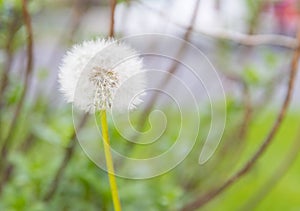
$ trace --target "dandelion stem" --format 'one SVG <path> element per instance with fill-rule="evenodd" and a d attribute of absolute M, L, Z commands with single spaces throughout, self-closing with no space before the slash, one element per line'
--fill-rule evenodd
<path fill-rule="evenodd" d="M 121 205 L 118 194 L 118 190 L 115 176 L 114 169 L 113 161 L 110 149 L 110 144 L 108 130 L 106 114 L 106 111 L 101 109 L 100 113 L 102 132 L 102 136 L 104 144 L 104 149 L 106 162 L 109 180 L 111 191 L 114 207 L 115 211 L 121 211 Z"/>

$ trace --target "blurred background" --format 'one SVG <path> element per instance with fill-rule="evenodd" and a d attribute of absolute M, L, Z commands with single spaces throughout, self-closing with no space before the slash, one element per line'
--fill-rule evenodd
<path fill-rule="evenodd" d="M 300 3 L 296 0 L 184 0 L 117 0 L 115 11 L 114 38 L 130 41 L 127 37 L 152 33 L 174 37 L 167 42 L 156 36 L 134 43 L 139 52 L 156 51 L 171 55 L 202 70 L 211 71 L 212 63 L 224 89 L 224 95 L 215 88 L 217 82 L 215 78 L 206 78 L 207 89 L 212 91 L 208 97 L 205 89 L 183 65 L 167 58 L 144 57 L 144 67 L 169 72 L 181 78 L 191 91 L 196 100 L 201 121 L 195 146 L 184 161 L 167 173 L 147 180 L 117 179 L 123 210 L 178 210 L 223 184 L 228 178 L 245 165 L 262 144 L 280 113 L 287 91 L 293 56 L 298 43 L 296 37 Z M 112 210 L 111 197 L 106 173 L 90 160 L 78 143 L 73 123 L 71 105 L 64 102 L 57 80 L 59 65 L 64 54 L 73 44 L 100 37 L 105 38 L 111 35 L 111 2 L 100 0 L 33 0 L 29 1 L 13 0 L 0 0 L 0 142 L 1 155 L 0 172 L 0 210 Z M 300 159 L 298 155 L 300 150 L 299 120 L 300 116 L 300 74 L 295 77 L 295 86 L 289 108 L 272 142 L 247 173 L 219 195 L 210 199 L 208 203 L 195 210 L 300 210 Z M 152 128 L 147 120 L 152 110 L 161 110 L 167 118 L 167 128 L 161 137 L 152 145 L 134 145 L 125 140 L 109 118 L 110 132 L 113 148 L 125 155 L 140 158 L 152 157 L 165 152 L 174 144 L 180 130 L 180 112 L 173 101 L 161 93 L 146 93 L 145 102 L 140 109 L 132 114 L 132 125 L 139 130 L 145 131 L 160 126 L 161 118 L 154 116 Z M 221 121 L 222 105 L 226 105 L 226 124 L 220 144 L 212 158 L 202 166 L 197 161 L 213 121 L 210 102 L 215 106 L 216 121 Z M 158 85 L 165 82 L 165 92 L 175 94 L 177 100 L 186 102 L 185 113 L 193 115 L 187 100 L 176 86 L 176 81 L 153 76 L 149 83 Z M 94 124 L 92 117 L 78 117 L 75 122 L 77 129 L 82 131 L 81 139 L 100 141 L 98 135 L 89 131 L 90 125 Z M 203 56 L 199 58 L 183 41 L 190 43 L 202 52 Z M 183 125 L 192 132 L 195 128 L 192 121 Z M 126 163 L 119 161 L 116 165 L 126 167 Z M 142 142 L 148 137 L 134 137 Z M 175 37 L 182 41 L 175 42 Z"/>

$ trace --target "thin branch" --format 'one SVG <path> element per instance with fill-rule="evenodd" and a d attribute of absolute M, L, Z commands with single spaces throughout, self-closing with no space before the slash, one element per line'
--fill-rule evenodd
<path fill-rule="evenodd" d="M 4 49 L 5 55 L 5 61 L 3 67 L 3 71 L 1 79 L 0 92 L 0 122 L 2 119 L 2 115 L 4 111 L 3 107 L 5 104 L 5 99 L 4 94 L 9 84 L 9 76 L 14 58 L 13 46 L 13 42 L 17 32 L 20 26 L 20 18 L 19 11 L 17 10 L 12 10 L 14 11 L 14 15 L 12 19 L 10 24 L 8 24 L 8 26 L 7 41 Z M 0 140 L 5 137 L 1 137 L 3 133 L 2 128 L 0 123 L 0 126 Z"/>
<path fill-rule="evenodd" d="M 287 77 L 286 73 L 284 72 L 280 72 L 280 73 L 274 76 L 269 80 L 267 89 L 265 89 L 262 95 L 262 96 L 258 102 L 257 100 L 256 106 L 255 106 L 258 111 L 262 110 L 261 108 L 265 107 L 266 105 L 270 103 L 272 98 L 274 95 L 274 90 L 276 90 L 276 87 L 277 85 L 282 83 Z"/>
<path fill-rule="evenodd" d="M 242 123 L 238 134 L 238 138 L 240 141 L 244 141 L 247 135 L 249 128 L 250 123 L 252 118 L 252 113 L 253 109 L 252 107 L 251 96 L 249 88 L 246 84 L 244 84 L 243 91 L 243 96 L 244 112 Z"/>
<path fill-rule="evenodd" d="M 4 99 L 5 98 L 4 94 L 9 82 L 9 72 L 10 72 L 13 59 L 13 54 L 11 50 L 7 49 L 6 50 L 6 60 L 4 66 L 4 70 L 3 75 L 1 80 L 0 95 L 0 140 L 5 137 L 2 137 L 3 133 L 2 126 L 3 117 L 2 116 L 4 112 L 4 110 L 3 108 L 5 104 Z"/>
<path fill-rule="evenodd" d="M 71 43 L 72 40 L 74 36 L 80 25 L 81 19 L 80 19 L 88 9 L 90 5 L 83 1 L 85 0 L 76 0 L 73 7 L 71 19 L 70 18 L 69 24 L 72 27 L 67 29 L 66 36 L 63 36 L 63 39 L 58 40 L 61 45 L 65 39 L 67 43 Z M 35 140 L 33 135 L 31 131 L 23 142 L 18 150 L 22 153 L 26 154 L 28 150 L 32 147 Z M 3 175 L 4 175 L 3 178 L 2 183 L 5 183 L 4 184 L 9 181 L 15 168 L 13 164 L 9 163 L 5 168 Z M 50 56 L 51 59 L 55 56 Z M 53 59 L 48 60 L 52 62 Z M 38 93 L 37 96 L 39 95 Z M 50 95 L 49 98 L 51 97 Z"/>
<path fill-rule="evenodd" d="M 200 0 L 197 0 L 195 4 L 193 12 L 191 17 L 189 26 L 186 29 L 186 31 L 183 37 L 183 38 L 186 42 L 185 42 L 181 45 L 175 58 L 179 58 L 182 57 L 185 52 L 186 44 L 190 39 L 198 13 L 198 11 Z M 145 127 L 146 121 L 149 114 L 155 103 L 158 99 L 159 95 L 159 92 L 154 92 L 156 93 L 152 94 L 146 107 L 145 107 L 141 116 L 139 119 L 138 124 L 137 124 L 139 128 L 137 129 L 140 131 Z M 175 61 L 174 61 L 171 65 L 167 72 L 171 74 L 169 74 L 162 80 L 158 86 L 162 90 L 169 82 L 171 78 L 171 75 L 175 73 L 176 72 L 178 68 L 179 62 Z M 133 139 L 133 142 L 137 139 L 139 135 L 135 135 L 132 139 Z"/>
<path fill-rule="evenodd" d="M 285 156 L 282 156 L 285 158 L 278 167 L 276 171 L 274 171 L 274 172 L 270 178 L 266 180 L 266 182 L 254 196 L 253 194 L 253 198 L 248 201 L 240 210 L 243 211 L 249 210 L 254 210 L 255 208 L 264 198 L 271 190 L 275 188 L 279 181 L 285 176 L 288 171 L 292 166 L 294 164 L 300 153 L 300 128 L 298 129 L 298 133 L 295 138 L 295 139 L 288 152 Z"/>
<path fill-rule="evenodd" d="M 229 40 L 240 44 L 248 46 L 267 45 L 279 46 L 291 49 L 296 49 L 300 43 L 296 39 L 288 36 L 273 34 L 263 34 L 249 35 L 238 32 L 228 30 L 224 29 L 195 29 L 195 27 L 192 31 L 212 38 L 219 39 Z M 174 21 L 167 17 L 165 13 L 154 8 L 149 6 L 141 1 L 135 1 L 144 7 L 157 14 L 169 22 L 176 26 L 185 29 L 189 28 L 184 25 Z"/>
<path fill-rule="evenodd" d="M 114 27 L 115 25 L 115 9 L 117 4 L 117 0 L 110 0 L 111 11 L 110 18 L 110 24 L 109 33 L 109 37 L 114 37 L 115 33 Z"/>
<path fill-rule="evenodd" d="M 64 157 L 54 177 L 54 178 L 49 186 L 49 187 L 45 195 L 44 196 L 43 201 L 47 202 L 51 200 L 56 192 L 59 184 L 62 178 L 68 164 L 73 156 L 75 150 L 76 144 L 76 130 L 74 130 L 70 140 L 69 146 L 65 149 Z M 81 120 L 77 129 L 77 131 L 82 129 L 83 127 L 86 123 L 88 118 L 88 114 L 85 114 Z"/>
<path fill-rule="evenodd" d="M 238 85 L 242 86 L 242 98 L 244 110 L 243 117 L 241 121 L 240 128 L 237 134 L 237 137 L 239 141 L 243 141 L 246 138 L 250 123 L 252 118 L 253 108 L 251 97 L 250 88 L 242 78 L 241 76 L 226 72 L 222 71 L 219 73 L 228 80 L 238 84 Z"/>
<path fill-rule="evenodd" d="M 82 20 L 83 17 L 90 7 L 89 2 L 86 2 L 86 0 L 75 0 L 73 4 L 72 9 L 71 15 L 65 26 L 62 28 L 66 29 L 62 31 L 56 44 L 52 51 L 48 61 L 47 64 L 51 65 L 56 58 L 57 57 L 57 53 L 61 48 L 63 44 L 67 43 L 68 45 L 72 44 L 72 42 L 76 34 L 80 27 Z"/>
<path fill-rule="evenodd" d="M 15 165 L 12 163 L 7 161 L 6 166 L 5 164 L 5 168 L 3 171 L 3 177 L 1 178 L 0 185 L 0 195 L 1 197 L 3 187 L 11 178 L 13 174 L 15 169 Z M 26 139 L 23 144 L 22 144 L 18 150 L 22 153 L 24 154 L 28 154 L 27 153 L 32 145 L 33 145 L 34 141 L 36 141 L 34 138 L 33 134 L 31 133 Z"/>
<path fill-rule="evenodd" d="M 3 97 L 3 95 L 7 87 L 8 83 L 9 74 L 11 70 L 11 66 L 13 61 L 13 42 L 17 32 L 20 26 L 20 18 L 19 11 L 15 9 L 13 11 L 14 15 L 12 19 L 10 24 L 8 24 L 8 28 L 7 39 L 6 44 L 4 50 L 6 55 L 6 59 L 4 64 L 2 80 L 1 79 L 0 96 L 0 105 L 2 105 Z"/>
<path fill-rule="evenodd" d="M 261 34 L 249 35 L 238 32 L 222 29 L 206 30 L 202 29 L 200 30 L 196 30 L 194 31 L 210 37 L 218 39 L 223 39 L 228 40 L 244 45 L 249 46 L 268 45 L 279 46 L 288 48 L 292 49 L 296 49 L 298 47 L 299 43 L 296 38 L 295 40 L 294 38 L 288 36 L 272 34 Z"/>
<path fill-rule="evenodd" d="M 3 96 L 7 87 L 8 83 L 9 75 L 11 68 L 13 60 L 13 54 L 11 44 L 12 46 L 12 39 L 7 42 L 10 42 L 5 49 L 6 59 L 4 64 L 4 68 L 3 75 L 1 80 L 0 95 L 0 105 L 2 109 L 4 97 Z M 8 35 L 11 36 L 13 35 Z"/>
<path fill-rule="evenodd" d="M 300 55 L 300 46 L 295 51 L 293 57 L 291 65 L 289 78 L 288 87 L 283 104 L 275 121 L 271 129 L 267 135 L 263 143 L 257 151 L 245 165 L 244 167 L 226 181 L 219 187 L 210 191 L 202 196 L 199 197 L 195 200 L 189 203 L 180 210 L 184 211 L 188 211 L 195 210 L 205 205 L 224 191 L 232 185 L 252 169 L 252 168 L 267 149 L 273 140 L 279 129 L 287 112 L 292 96 L 297 73 Z M 300 43 L 300 30 L 299 29 L 297 35 L 297 39 Z"/>
<path fill-rule="evenodd" d="M 5 165 L 8 154 L 8 152 L 9 146 L 12 141 L 14 133 L 21 111 L 23 107 L 26 95 L 29 88 L 30 80 L 32 71 L 33 63 L 33 35 L 31 22 L 31 18 L 29 13 L 28 10 L 27 0 L 22 0 L 22 10 L 25 28 L 27 33 L 27 63 L 25 73 L 25 78 L 23 90 L 20 99 L 17 104 L 15 112 L 12 118 L 12 122 L 9 129 L 8 134 L 6 138 L 3 143 L 1 150 L 1 162 L 0 169 L 2 173 L 3 165 Z M 0 188 L 1 190 L 1 186 L 0 184 Z"/>

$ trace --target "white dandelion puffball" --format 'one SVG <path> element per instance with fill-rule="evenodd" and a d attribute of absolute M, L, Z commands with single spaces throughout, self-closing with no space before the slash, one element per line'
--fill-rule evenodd
<path fill-rule="evenodd" d="M 71 50 L 67 52 L 62 61 L 59 72 L 59 77 L 60 89 L 67 101 L 72 103 L 75 107 L 90 113 L 101 110 L 107 110 L 111 108 L 114 101 L 114 96 L 120 87 L 122 90 L 122 96 L 117 95 L 122 100 L 118 99 L 118 105 L 114 105 L 121 109 L 132 109 L 142 102 L 139 96 L 133 98 L 137 91 L 138 90 L 143 90 L 145 83 L 145 79 L 143 71 L 142 59 L 137 56 L 137 52 L 133 49 L 126 45 L 118 42 L 112 39 L 107 40 L 103 39 L 96 39 L 98 40 L 86 41 L 81 44 L 75 45 Z M 121 85 L 128 80 L 130 80 L 130 83 L 126 83 L 126 87 Z"/>

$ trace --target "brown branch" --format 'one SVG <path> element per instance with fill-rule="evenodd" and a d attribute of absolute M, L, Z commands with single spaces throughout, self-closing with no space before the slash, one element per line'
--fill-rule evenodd
<path fill-rule="evenodd" d="M 15 112 L 12 118 L 12 122 L 8 131 L 8 134 L 3 143 L 0 156 L 1 156 L 1 161 L 0 170 L 2 174 L 3 165 L 4 166 L 5 165 L 8 154 L 8 150 L 12 141 L 15 131 L 19 116 L 23 107 L 26 95 L 29 88 L 31 73 L 32 73 L 33 61 L 33 35 L 32 30 L 31 19 L 30 15 L 28 11 L 27 2 L 26 0 L 22 0 L 22 11 L 24 22 L 25 27 L 27 35 L 27 63 L 25 73 L 25 78 L 23 90 L 20 99 L 17 104 Z M 0 188 L 1 190 L 3 184 L 1 185 L 0 183 Z"/>
<path fill-rule="evenodd" d="M 238 84 L 238 85 L 242 86 L 242 98 L 244 110 L 243 117 L 241 121 L 240 128 L 237 134 L 237 136 L 238 140 L 243 141 L 247 135 L 248 129 L 249 129 L 249 125 L 251 121 L 253 112 L 253 107 L 251 99 L 251 94 L 248 86 L 241 76 L 236 75 L 228 72 L 221 71 L 220 74 L 228 80 Z"/>
<path fill-rule="evenodd" d="M 90 3 L 85 0 L 75 0 L 72 9 L 71 15 L 64 28 L 65 30 L 62 31 L 60 37 L 55 45 L 54 50 L 52 51 L 48 61 L 49 66 L 51 65 L 56 58 L 57 57 L 57 53 L 61 48 L 63 44 L 67 43 L 68 45 L 72 44 L 72 42 L 77 32 L 80 27 L 82 20 L 83 17 L 90 7 Z M 56 89 L 57 84 L 53 85 Z M 51 89 L 52 91 L 52 87 L 51 85 Z"/>
<path fill-rule="evenodd" d="M 243 207 L 243 208 L 239 210 L 244 211 L 249 210 L 254 210 L 255 208 L 271 190 L 275 188 L 277 184 L 285 175 L 295 162 L 298 157 L 300 153 L 300 127 L 299 127 L 295 139 L 289 150 L 284 157 L 285 158 L 274 172 L 270 178 L 266 180 L 266 182 L 260 189 L 257 193 L 253 195 L 253 198 L 248 201 Z"/>
<path fill-rule="evenodd" d="M 70 28 L 66 27 L 66 33 L 65 31 L 66 36 L 62 36 L 62 37 L 58 42 L 58 46 L 54 49 L 59 49 L 64 42 L 65 41 L 67 41 L 67 43 L 71 43 L 73 39 L 74 36 L 79 28 L 81 21 L 82 16 L 84 15 L 89 8 L 90 5 L 88 4 L 83 0 L 75 0 L 73 8 L 71 17 L 68 23 L 71 27 Z M 23 143 L 22 142 L 18 150 L 22 153 L 26 154 L 34 144 L 35 140 L 32 132 L 31 130 Z M 3 183 L 5 183 L 10 180 L 10 179 L 15 168 L 15 166 L 11 163 L 9 163 L 5 168 L 4 173 L 5 177 L 4 175 Z M 53 58 L 55 58 L 55 53 L 56 55 L 57 50 L 54 50 L 52 56 L 49 57 L 49 64 L 53 63 Z M 46 108 L 47 106 L 45 101 L 43 108 L 47 109 Z M 40 96 L 42 94 L 37 92 L 36 96 Z M 19 20 L 18 16 L 15 20 Z M 48 96 L 49 100 L 52 96 Z M 53 84 L 53 86 L 56 86 L 56 84 Z M 54 87 L 50 90 L 53 90 Z M 1 105 L 0 103 L 0 107 L 1 109 Z M 38 99 L 37 102 L 35 103 L 38 103 Z M 1 102 L 1 97 L 0 100 Z"/>
<path fill-rule="evenodd" d="M 110 16 L 110 22 L 109 33 L 109 37 L 114 37 L 115 33 L 114 27 L 115 25 L 115 9 L 117 4 L 117 0 L 110 0 L 111 11 Z"/>
<path fill-rule="evenodd" d="M 190 39 L 195 22 L 197 17 L 200 0 L 196 0 L 196 1 L 193 12 L 191 18 L 189 26 L 188 26 L 184 35 L 183 38 L 186 42 L 181 45 L 179 50 L 175 58 L 178 58 L 182 57 L 185 52 L 186 44 Z M 140 131 L 145 127 L 146 121 L 147 118 L 159 96 L 159 92 L 156 92 L 150 96 L 149 102 L 144 109 L 140 118 L 137 125 L 139 126 L 138 131 Z M 169 74 L 162 80 L 158 86 L 162 90 L 169 82 L 171 78 L 170 76 L 176 72 L 178 68 L 179 62 L 175 61 L 171 64 L 171 65 L 167 72 L 171 74 Z M 136 135 L 132 138 L 133 142 L 137 139 L 139 135 Z"/>
<path fill-rule="evenodd" d="M 66 168 L 70 161 L 73 156 L 75 150 L 76 144 L 76 130 L 74 130 L 70 140 L 69 146 L 65 149 L 64 157 L 54 177 L 54 178 L 49 186 L 49 187 L 45 195 L 44 196 L 43 201 L 47 202 L 51 200 L 53 197 L 55 193 L 62 178 Z M 85 114 L 81 120 L 78 126 L 77 131 L 81 130 L 86 123 L 89 115 L 87 114 Z"/>
<path fill-rule="evenodd" d="M 19 11 L 15 9 L 13 11 L 14 15 L 11 21 L 11 23 L 9 23 L 7 27 L 8 27 L 7 39 L 6 44 L 4 50 L 5 50 L 6 58 L 4 65 L 2 78 L 1 82 L 0 93 L 0 103 L 2 106 L 3 96 L 8 84 L 9 72 L 10 72 L 13 59 L 13 42 L 17 32 L 20 27 L 20 18 Z"/>
<path fill-rule="evenodd" d="M 65 39 L 69 43 L 71 43 L 74 37 L 74 36 L 78 30 L 82 21 L 82 18 L 86 12 L 87 12 L 90 7 L 90 3 L 85 0 L 76 0 L 74 3 L 72 11 L 72 14 L 70 19 L 69 22 L 70 27 L 67 27 L 67 31 Z M 63 41 L 59 42 L 62 43 L 62 42 Z"/>
<path fill-rule="evenodd" d="M 0 92 L 1 101 L 3 101 L 3 98 L 2 98 L 8 84 L 9 72 L 10 72 L 13 59 L 13 54 L 12 50 L 10 46 L 12 41 L 9 41 L 10 43 L 6 49 L 5 48 L 6 54 L 6 61 L 4 65 L 4 70 L 1 83 Z M 1 104 L 2 106 L 2 103 Z"/>
<path fill-rule="evenodd" d="M 0 185 L 0 196 L 2 193 L 2 189 L 4 184 L 6 184 L 11 178 L 15 169 L 15 167 L 12 162 L 7 162 L 7 163 L 4 170 L 3 171 L 3 177 L 1 178 Z M 22 153 L 26 154 L 29 150 L 30 148 L 33 144 L 35 140 L 33 134 L 30 134 L 26 139 L 24 142 L 18 150 Z"/>
<path fill-rule="evenodd" d="M 219 39 L 223 39 L 228 40 L 244 45 L 249 46 L 268 45 L 279 46 L 288 48 L 292 49 L 296 49 L 299 44 L 299 42 L 295 39 L 291 37 L 282 35 L 272 34 L 261 34 L 249 35 L 241 33 L 223 29 L 208 30 L 200 29 L 199 30 L 195 30 L 195 32 L 214 38 Z"/>
<path fill-rule="evenodd" d="M 292 49 L 296 49 L 299 43 L 296 39 L 288 36 L 273 34 L 262 34 L 250 35 L 237 32 L 224 29 L 195 29 L 191 30 L 196 33 L 197 33 L 217 39 L 223 39 L 228 40 L 244 45 L 249 46 L 266 45 L 270 45 L 279 46 Z M 135 1 L 144 7 L 157 14 L 169 22 L 176 26 L 185 29 L 189 28 L 184 25 L 176 22 L 172 20 L 168 17 L 163 12 L 149 6 L 141 1 Z"/>
<path fill-rule="evenodd" d="M 241 142 L 242 141 L 246 138 L 249 128 L 250 123 L 252 118 L 252 111 L 253 111 L 252 107 L 251 96 L 249 88 L 246 84 L 244 84 L 243 91 L 243 96 L 244 112 L 242 123 L 238 134 L 238 138 Z"/>
<path fill-rule="evenodd" d="M 260 111 L 264 107 L 270 102 L 274 94 L 274 90 L 276 90 L 276 86 L 281 83 L 282 83 L 282 81 L 286 79 L 286 73 L 284 72 L 280 72 L 280 73 L 276 75 L 272 78 L 269 80 L 267 89 L 266 89 L 262 95 L 261 100 L 259 100 L 256 104 L 256 110 Z"/>
<path fill-rule="evenodd" d="M 226 181 L 219 187 L 210 191 L 202 196 L 199 197 L 195 200 L 189 203 L 180 210 L 184 211 L 188 211 L 195 210 L 206 205 L 210 201 L 216 197 L 232 185 L 237 181 L 243 176 L 250 171 L 260 157 L 261 157 L 273 140 L 279 129 L 283 120 L 286 115 L 292 96 L 293 91 L 297 72 L 298 71 L 298 67 L 300 55 L 300 47 L 298 46 L 294 53 L 291 65 L 289 78 L 288 87 L 283 104 L 275 121 L 271 129 L 267 135 L 264 141 L 260 147 L 257 151 L 245 165 L 235 174 Z M 300 42 L 300 30 L 298 30 L 297 37 L 298 42 Z"/>
<path fill-rule="evenodd" d="M 13 54 L 11 50 L 10 49 L 6 49 L 6 60 L 4 66 L 4 70 L 3 75 L 1 80 L 0 95 L 0 140 L 2 140 L 3 136 L 2 138 L 3 133 L 2 128 L 2 115 L 4 111 L 3 107 L 4 107 L 5 104 L 4 99 L 5 98 L 4 94 L 8 84 L 9 78 L 9 72 L 10 72 L 13 59 Z"/>
<path fill-rule="evenodd" d="M 9 76 L 14 57 L 13 46 L 13 42 L 16 35 L 16 33 L 20 27 L 20 18 L 19 11 L 15 9 L 14 12 L 15 13 L 12 19 L 11 23 L 8 24 L 7 29 L 8 27 L 7 39 L 6 44 L 4 49 L 5 55 L 5 61 L 3 67 L 3 71 L 1 79 L 0 92 L 0 121 L 1 121 L 4 110 L 3 108 L 5 104 L 5 99 L 4 94 L 9 84 Z M 3 133 L 2 128 L 0 123 L 0 126 L 0 140 L 5 137 L 1 137 Z"/>

